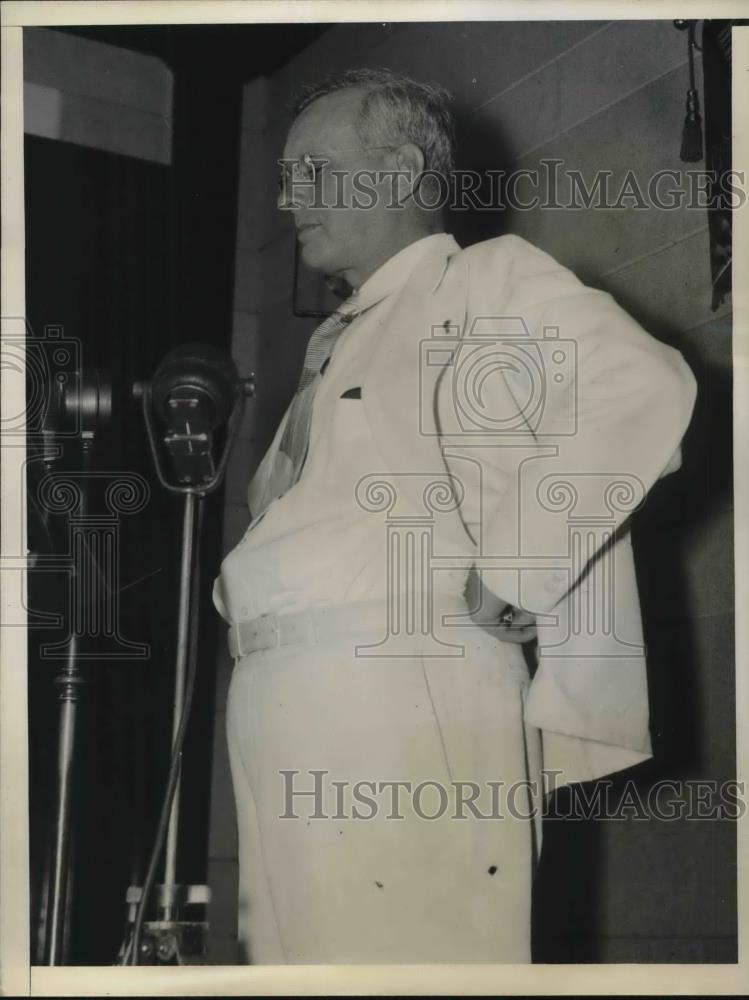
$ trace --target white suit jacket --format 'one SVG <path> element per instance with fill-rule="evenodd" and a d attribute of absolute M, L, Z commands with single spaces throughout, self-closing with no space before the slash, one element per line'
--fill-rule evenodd
<path fill-rule="evenodd" d="M 423 475 L 443 473 L 455 488 L 454 516 L 442 517 L 434 552 L 463 550 L 480 568 L 484 583 L 501 599 L 535 613 L 539 624 L 539 664 L 527 695 L 526 720 L 543 731 L 544 768 L 560 773 L 555 784 L 590 779 L 640 762 L 651 755 L 645 654 L 628 519 L 657 479 L 680 466 L 680 443 L 693 411 L 696 383 L 680 353 L 649 336 L 607 293 L 585 287 L 570 271 L 522 239 L 508 235 L 461 250 L 446 234 L 417 266 L 394 303 L 362 384 L 362 400 L 386 467 L 402 493 L 411 493 L 414 514 L 424 515 Z"/>

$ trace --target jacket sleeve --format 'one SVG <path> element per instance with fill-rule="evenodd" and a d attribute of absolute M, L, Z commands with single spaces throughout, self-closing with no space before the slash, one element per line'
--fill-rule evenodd
<path fill-rule="evenodd" d="M 518 411 L 526 421 L 525 448 L 519 446 L 518 426 L 494 435 L 493 443 L 517 455 L 499 490 L 490 485 L 484 500 L 482 555 L 497 558 L 497 567 L 482 570 L 484 584 L 506 602 L 538 614 L 548 613 L 585 572 L 597 552 L 595 543 L 576 555 L 570 552 L 570 524 L 577 518 L 604 519 L 610 533 L 616 533 L 658 478 L 680 465 L 680 443 L 692 415 L 696 392 L 695 378 L 679 352 L 650 336 L 606 293 L 585 287 L 571 272 L 523 240 L 512 237 L 513 265 L 508 269 L 500 309 L 491 309 L 491 260 L 484 256 L 471 267 L 471 294 L 473 314 L 491 318 L 497 332 L 498 354 L 508 355 L 502 331 L 513 330 L 513 349 L 518 358 L 532 357 L 541 384 L 532 413 L 522 410 L 528 399 L 530 364 L 502 364 L 503 391 L 509 390 L 518 400 Z M 492 378 L 482 385 L 491 406 Z"/>

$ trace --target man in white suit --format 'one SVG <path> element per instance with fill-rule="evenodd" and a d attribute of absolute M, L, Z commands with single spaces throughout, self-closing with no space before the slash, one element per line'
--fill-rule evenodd
<path fill-rule="evenodd" d="M 539 807 L 545 787 L 592 779 L 642 761 L 650 755 L 644 652 L 628 520 L 657 478 L 678 467 L 680 442 L 694 407 L 695 381 L 679 353 L 648 336 L 607 294 L 587 288 L 545 253 L 510 235 L 462 250 L 443 228 L 434 179 L 453 170 L 453 129 L 444 92 L 383 71 L 359 71 L 307 92 L 298 107 L 283 156 L 279 207 L 292 213 L 304 261 L 353 293 L 312 336 L 298 391 L 249 487 L 251 527 L 223 564 L 214 599 L 227 622 L 235 668 L 226 712 L 240 843 L 240 937 L 251 962 L 524 962 L 530 959 L 530 891 L 540 843 Z M 538 667 L 530 677 L 520 643 L 538 637 Z"/>

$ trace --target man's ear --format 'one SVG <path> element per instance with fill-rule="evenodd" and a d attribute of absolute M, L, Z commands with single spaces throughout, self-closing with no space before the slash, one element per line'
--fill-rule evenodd
<path fill-rule="evenodd" d="M 410 198 L 420 183 L 420 178 L 425 166 L 425 158 L 422 150 L 416 145 L 412 143 L 405 143 L 397 148 L 394 153 L 394 159 L 396 174 L 395 178 L 396 198 L 398 204 L 402 204 Z"/>

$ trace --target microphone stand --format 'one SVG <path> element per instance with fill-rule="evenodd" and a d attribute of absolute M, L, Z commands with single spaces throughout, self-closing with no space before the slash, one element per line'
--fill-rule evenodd
<path fill-rule="evenodd" d="M 184 497 L 172 729 L 172 768 L 153 852 L 143 886 L 130 886 L 127 892 L 128 920 L 132 927 L 130 938 L 119 954 L 122 964 L 138 965 L 140 961 L 181 964 L 184 954 L 202 954 L 202 934 L 208 925 L 204 922 L 182 919 L 183 907 L 210 902 L 210 889 L 203 885 L 182 885 L 177 880 L 178 836 L 179 832 L 181 752 L 189 713 L 195 672 L 196 642 L 190 638 L 197 630 L 197 574 L 195 570 L 199 555 L 199 526 L 203 498 L 217 489 L 223 477 L 231 448 L 239 428 L 243 398 L 254 393 L 254 381 L 251 377 L 238 381 L 221 458 L 214 472 L 208 432 L 191 430 L 190 419 L 196 408 L 195 400 L 184 398 L 170 400 L 169 406 L 175 410 L 184 409 L 184 432 L 171 430 L 162 440 L 182 474 L 180 485 L 170 482 L 162 464 L 157 436 L 152 417 L 152 383 L 135 383 L 134 394 L 141 399 L 143 415 L 156 474 L 164 489 Z M 145 921 L 145 911 L 152 888 L 156 890 L 157 920 Z M 156 868 L 165 839 L 163 882 L 154 887 Z M 191 477 L 188 468 L 194 460 L 195 474 Z"/>
<path fill-rule="evenodd" d="M 73 769 L 75 754 L 77 719 L 77 705 L 84 680 L 77 662 L 79 639 L 74 628 L 70 634 L 65 665 L 54 681 L 59 688 L 58 778 L 55 815 L 47 964 L 52 967 L 59 965 L 63 958 L 68 893 Z M 90 469 L 93 438 L 83 441 L 81 468 L 84 474 Z M 86 490 L 82 488 L 77 516 L 83 519 L 87 515 Z M 81 574 L 80 559 L 86 555 L 81 553 L 72 570 L 77 575 Z"/>

